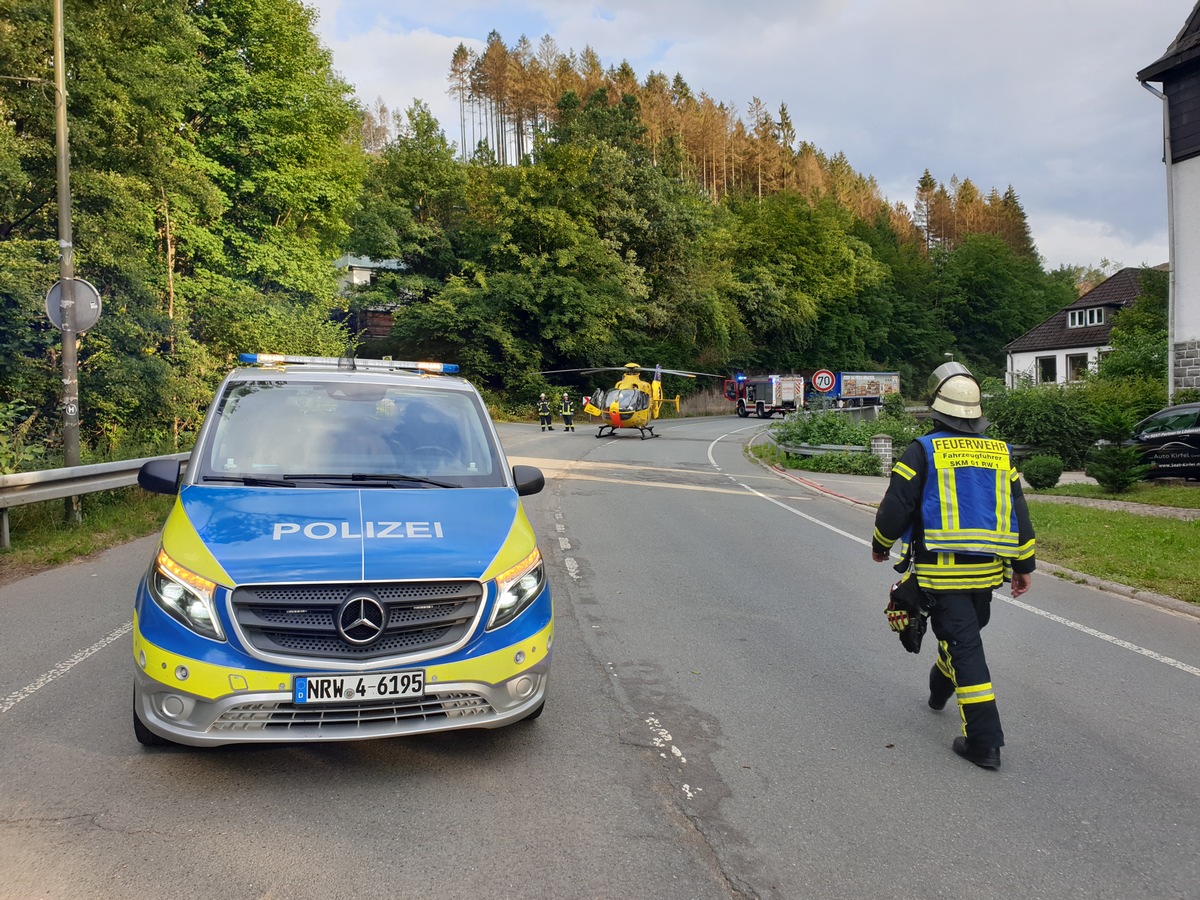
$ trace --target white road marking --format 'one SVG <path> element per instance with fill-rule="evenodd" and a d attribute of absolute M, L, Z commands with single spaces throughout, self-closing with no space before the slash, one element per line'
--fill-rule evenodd
<path fill-rule="evenodd" d="M 1200 676 L 1200 668 L 1191 665 L 1097 630 L 994 591 L 993 598 L 1122 648 L 1136 653 L 1189 674 Z M 812 523 L 869 548 L 871 542 L 813 517 L 730 477 L 734 483 L 750 493 L 774 504 Z M 713 465 L 718 468 L 711 450 L 722 438 L 718 438 L 709 445 L 709 458 Z"/>
<path fill-rule="evenodd" d="M 0 714 L 7 712 L 22 700 L 26 699 L 51 682 L 64 675 L 72 668 L 115 641 L 131 632 L 132 621 L 112 632 L 86 649 L 80 651 L 68 659 L 58 664 L 24 688 L 9 695 L 0 702 Z"/>
<path fill-rule="evenodd" d="M 1193 675 L 1200 676 L 1200 669 L 1156 652 L 1057 615 L 1040 609 L 1024 602 L 998 593 L 993 593 L 994 598 L 1097 638 Z"/>

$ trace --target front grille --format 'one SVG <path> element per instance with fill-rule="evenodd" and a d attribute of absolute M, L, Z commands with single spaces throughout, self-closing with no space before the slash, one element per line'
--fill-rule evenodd
<path fill-rule="evenodd" d="M 482 695 L 471 692 L 453 692 L 405 700 L 320 706 L 298 705 L 290 702 L 249 703 L 229 708 L 210 727 L 211 732 L 234 732 L 320 728 L 329 731 L 353 731 L 359 729 L 377 729 L 388 726 L 487 715 L 494 710 Z"/>
<path fill-rule="evenodd" d="M 251 647 L 263 654 L 299 660 L 322 659 L 367 661 L 444 649 L 465 641 L 481 609 L 484 598 L 483 586 L 478 581 L 261 585 L 237 587 L 230 597 L 234 619 L 241 635 Z M 367 594 L 378 600 L 387 614 L 381 637 L 367 645 L 355 645 L 344 640 L 337 628 L 337 614 L 346 598 Z"/>

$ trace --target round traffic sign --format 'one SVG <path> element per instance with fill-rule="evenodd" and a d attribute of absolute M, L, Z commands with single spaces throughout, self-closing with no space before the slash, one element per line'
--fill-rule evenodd
<path fill-rule="evenodd" d="M 820 392 L 825 393 L 829 391 L 834 387 L 835 377 L 831 371 L 823 369 L 814 373 L 812 377 L 812 384 L 815 389 Z"/>
<path fill-rule="evenodd" d="M 101 312 L 101 299 L 98 290 L 86 280 L 77 278 L 73 280 L 74 285 L 73 298 L 75 302 L 74 330 L 79 333 L 87 331 L 97 322 Z M 47 314 L 51 322 L 62 331 L 63 325 L 61 310 L 61 281 L 55 283 L 47 293 L 45 304 Z"/>

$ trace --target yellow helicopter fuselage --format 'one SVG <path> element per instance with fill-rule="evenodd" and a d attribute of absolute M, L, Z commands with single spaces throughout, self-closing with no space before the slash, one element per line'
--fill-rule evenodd
<path fill-rule="evenodd" d="M 620 428 L 638 429 L 643 439 L 647 436 L 655 437 L 650 421 L 659 418 L 663 403 L 674 403 L 678 411 L 680 398 L 664 399 L 662 392 L 662 384 L 658 379 L 647 381 L 640 377 L 638 371 L 630 371 L 622 376 L 613 389 L 599 390 L 584 404 L 584 411 L 590 415 L 601 420 L 599 437 L 608 429 L 610 435 Z"/>

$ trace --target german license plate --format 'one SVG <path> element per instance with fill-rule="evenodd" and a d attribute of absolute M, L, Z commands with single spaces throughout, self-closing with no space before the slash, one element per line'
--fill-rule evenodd
<path fill-rule="evenodd" d="M 425 670 L 407 670 L 405 671 L 344 675 L 321 675 L 295 676 L 293 688 L 293 699 L 296 704 L 364 702 L 373 700 L 424 696 Z"/>

